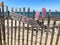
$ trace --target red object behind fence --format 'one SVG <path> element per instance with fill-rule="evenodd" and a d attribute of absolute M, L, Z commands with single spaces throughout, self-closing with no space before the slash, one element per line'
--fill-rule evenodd
<path fill-rule="evenodd" d="M 38 10 L 35 15 L 35 20 L 39 20 L 40 14 L 40 12 Z"/>
<path fill-rule="evenodd" d="M 45 18 L 46 16 L 46 9 L 44 8 L 42 8 L 42 18 Z"/>

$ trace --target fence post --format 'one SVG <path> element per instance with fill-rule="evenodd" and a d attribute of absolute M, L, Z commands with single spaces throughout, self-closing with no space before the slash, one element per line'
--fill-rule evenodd
<path fill-rule="evenodd" d="M 33 26 L 32 24 L 32 28 L 31 39 L 31 45 L 32 45 L 33 39 L 33 29 L 34 31 Z M 34 13 L 35 11 L 33 9 L 33 13 L 32 16 L 33 14 L 32 18 L 34 19 L 35 14 Z"/>
<path fill-rule="evenodd" d="M 18 45 L 20 45 L 20 24 L 21 22 L 19 20 L 19 24 L 18 35 Z M 20 18 L 20 20 L 21 20 L 21 19 Z"/>
<path fill-rule="evenodd" d="M 0 45 L 2 45 L 2 38 L 1 38 L 2 35 L 1 35 L 1 22 L 0 22 Z M 1 16 L 1 8 L 0 8 L 0 16 Z M 0 18 L 1 18 L 1 17 Z M 0 19 L 1 20 L 1 19 Z"/>
<path fill-rule="evenodd" d="M 15 37 L 14 35 L 15 38 L 14 45 L 16 45 L 16 37 L 17 25 L 17 20 L 15 20 Z M 17 13 L 17 8 L 15 9 L 16 11 Z"/>
<path fill-rule="evenodd" d="M 13 19 L 11 19 L 11 45 L 13 44 L 13 39 L 12 41 L 13 35 Z M 13 11 L 13 6 L 11 11 L 12 13 Z"/>
<path fill-rule="evenodd" d="M 44 8 L 42 8 L 42 24 L 41 28 L 42 26 L 41 32 L 40 43 L 40 45 L 42 45 L 42 41 L 43 33 L 44 24 L 44 20 L 46 17 L 46 9 Z"/>
<path fill-rule="evenodd" d="M 37 45 L 38 29 L 39 28 L 39 25 L 38 22 L 36 23 L 36 36 L 35 36 L 35 45 Z M 35 14 L 35 19 L 36 21 L 39 20 L 39 17 L 38 16 L 40 15 L 40 12 L 38 11 L 38 12 L 36 12 L 36 14 Z M 37 13 L 38 13 L 38 14 Z M 37 18 L 38 18 L 38 19 Z M 37 19 L 37 20 L 36 19 Z"/>
<path fill-rule="evenodd" d="M 27 25 L 27 45 L 28 45 L 29 33 L 29 22 Z M 28 8 L 28 18 L 30 15 L 30 8 Z"/>
<path fill-rule="evenodd" d="M 45 45 L 47 45 L 48 35 L 49 28 L 50 24 L 50 20 L 51 10 L 49 10 L 48 19 L 47 30 L 46 34 Z"/>
<path fill-rule="evenodd" d="M 15 9 L 12 7 L 11 12 L 15 12 L 13 10 Z"/>
<path fill-rule="evenodd" d="M 0 25 L 0 45 L 2 45 L 2 38 L 1 35 L 2 37 L 1 30 L 1 23 Z"/>
<path fill-rule="evenodd" d="M 35 14 L 35 10 L 33 10 L 33 14 L 32 17 L 34 20 Z"/>
<path fill-rule="evenodd" d="M 60 33 L 60 25 L 59 23 L 59 28 L 57 36 L 55 45 L 59 45 L 58 44 Z"/>
<path fill-rule="evenodd" d="M 53 26 L 53 28 L 51 38 L 50 45 L 52 45 L 53 41 L 54 34 L 56 22 L 57 11 L 55 11 L 54 21 Z"/>
<path fill-rule="evenodd" d="M 19 8 L 19 11 L 21 15 L 21 8 Z"/>
<path fill-rule="evenodd" d="M 14 45 L 16 45 L 16 32 L 17 28 L 16 24 L 17 26 L 17 21 L 15 19 L 15 34 L 14 38 L 15 36 Z"/>
<path fill-rule="evenodd" d="M 2 1 L 2 16 L 1 14 L 2 18 L 1 20 L 2 24 L 2 29 L 3 35 L 4 45 L 6 45 L 5 38 L 5 25 L 4 14 L 4 3 Z"/>
<path fill-rule="evenodd" d="M 35 41 L 35 45 L 37 45 L 37 41 L 38 33 L 38 27 L 36 27 L 36 34 Z"/>
<path fill-rule="evenodd" d="M 1 7 L 0 9 L 0 17 L 1 15 Z"/>
<path fill-rule="evenodd" d="M 1 30 L 1 21 L 0 23 L 0 45 L 2 45 L 2 38 L 1 35 L 2 37 Z M 0 9 L 0 15 L 1 13 L 1 7 Z M 1 19 L 0 18 L 0 20 L 1 20 Z"/>
<path fill-rule="evenodd" d="M 8 6 L 6 6 L 6 10 L 7 16 L 7 36 L 8 34 L 7 41 L 8 45 L 9 45 L 9 15 Z"/>
<path fill-rule="evenodd" d="M 40 45 L 42 45 L 42 42 L 43 32 L 44 20 L 43 18 L 42 20 L 42 24 L 41 28 L 42 26 L 41 32 L 40 43 Z"/>
<path fill-rule="evenodd" d="M 15 10 L 16 14 L 17 12 L 17 7 Z"/>
<path fill-rule="evenodd" d="M 6 7 L 7 17 L 8 15 L 8 6 L 6 6 Z"/>
<path fill-rule="evenodd" d="M 23 21 L 23 25 L 22 36 L 22 45 L 24 45 L 24 25 L 25 25 Z M 23 8 L 23 15 L 25 15 L 25 8 Z"/>
<path fill-rule="evenodd" d="M 20 45 L 20 27 L 21 29 L 20 25 L 21 21 L 20 20 L 19 22 L 19 26 L 18 37 L 18 45 Z M 19 11 L 21 15 L 21 8 L 19 8 Z M 21 18 L 19 19 L 21 20 Z"/>

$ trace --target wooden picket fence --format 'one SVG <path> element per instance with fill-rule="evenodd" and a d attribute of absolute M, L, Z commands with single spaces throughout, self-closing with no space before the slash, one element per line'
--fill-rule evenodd
<path fill-rule="evenodd" d="M 21 23 L 23 22 L 19 21 L 11 19 L 11 17 L 9 15 L 10 12 L 8 10 L 8 6 L 6 6 L 6 12 L 7 12 L 5 17 L 4 15 L 4 4 L 2 1 L 2 5 L 0 5 L 2 8 L 0 8 L 0 45 L 60 45 L 60 23 L 57 29 L 56 31 L 56 24 L 58 17 L 57 19 L 57 15 L 58 15 L 56 10 L 54 18 L 52 18 L 53 20 L 53 25 L 52 23 L 53 27 L 51 31 L 50 33 L 50 27 L 49 29 L 50 25 L 51 21 L 50 23 L 51 19 L 50 17 L 51 13 L 49 10 L 49 12 L 46 22 L 47 20 L 47 29 L 45 30 L 47 30 L 45 33 L 44 26 L 45 19 L 42 18 L 40 19 L 42 22 L 41 30 L 38 29 L 38 27 L 34 27 L 32 24 L 31 28 L 29 24 Z M 33 19 L 32 22 L 34 19 L 35 12 L 33 9 L 33 13 L 32 16 L 33 14 L 32 19 Z M 28 8 L 28 18 L 30 15 L 30 8 Z M 23 13 L 24 16 L 25 14 L 25 8 L 23 8 L 24 15 Z M 19 12 L 21 12 L 21 8 L 20 7 Z M 11 11 L 13 12 L 13 7 Z M 17 13 L 17 8 L 16 11 Z M 26 27 L 24 26 L 27 25 Z M 2 11 L 1 12 L 1 10 L 2 10 Z M 20 18 L 20 20 L 21 20 L 21 19 Z M 21 27 L 21 25 L 22 25 L 22 26 Z M 58 33 L 55 33 L 56 32 Z"/>

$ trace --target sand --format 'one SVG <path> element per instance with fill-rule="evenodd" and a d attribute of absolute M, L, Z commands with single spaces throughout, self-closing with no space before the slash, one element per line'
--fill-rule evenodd
<path fill-rule="evenodd" d="M 16 30 L 16 41 L 15 38 L 15 33 L 14 35 L 15 31 L 14 29 L 15 29 L 14 27 L 13 29 L 13 33 L 12 36 L 13 34 L 12 43 L 14 45 L 16 45 L 14 44 L 18 45 L 18 27 Z M 9 45 L 11 45 L 11 20 L 9 20 Z M 55 28 L 54 34 L 53 43 L 51 44 L 55 45 L 56 41 L 57 34 L 59 29 L 57 29 Z M 38 30 L 37 39 L 37 45 L 40 45 L 41 32 L 42 31 Z M 6 45 L 8 45 L 7 37 L 8 39 L 7 33 L 8 35 L 7 28 L 7 20 L 5 20 L 5 25 L 6 35 L 5 33 L 6 37 L 5 35 L 6 39 Z M 25 28 L 24 33 L 24 45 L 26 45 L 27 41 L 27 31 Z M 28 40 L 28 45 L 31 45 L 31 36 L 32 30 L 29 30 L 29 34 L 28 35 L 29 35 Z M 43 45 L 45 44 L 46 32 L 43 31 L 42 44 Z M 19 41 L 20 45 L 22 45 L 22 35 L 23 37 L 22 33 L 23 29 L 22 27 L 20 30 L 20 43 Z M 48 36 L 47 45 L 50 45 L 51 38 L 51 34 L 53 33 L 48 33 Z M 33 31 L 33 40 L 32 44 L 35 45 L 36 33 L 36 31 Z M 50 26 L 53 26 L 53 21 L 50 21 Z M 15 20 L 13 20 L 13 26 L 15 27 Z M 56 25 L 59 25 L 60 21 L 58 21 L 57 20 Z M 60 45 L 60 37 L 59 35 L 59 40 L 58 45 Z M 47 25 L 47 21 L 44 21 L 44 24 Z M 17 21 L 17 28 L 19 24 L 19 21 Z M 21 28 L 23 24 L 21 21 Z M 25 27 L 27 27 L 27 24 L 25 24 Z M 49 30 L 52 32 L 52 29 Z M 31 27 L 31 25 L 28 26 Z M 15 40 L 16 42 L 17 43 L 14 42 Z M 3 40 L 3 37 L 2 38 Z"/>

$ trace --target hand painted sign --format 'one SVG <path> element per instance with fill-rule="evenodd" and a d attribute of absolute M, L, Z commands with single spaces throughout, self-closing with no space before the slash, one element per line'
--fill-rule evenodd
<path fill-rule="evenodd" d="M 34 20 L 29 17 L 18 14 L 12 13 L 10 13 L 10 17 L 14 20 L 21 21 L 26 24 L 32 25 L 36 26 L 37 23 L 36 20 Z"/>

